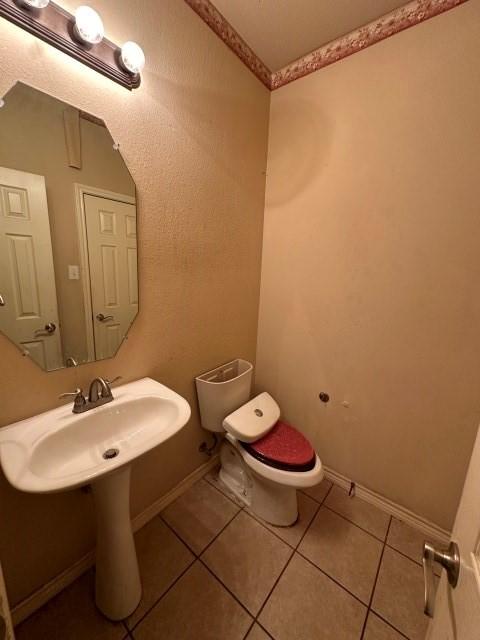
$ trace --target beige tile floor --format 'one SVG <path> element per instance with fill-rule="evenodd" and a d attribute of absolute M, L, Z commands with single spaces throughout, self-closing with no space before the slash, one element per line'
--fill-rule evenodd
<path fill-rule="evenodd" d="M 357 498 L 349 498 L 345 491 L 325 480 L 318 487 L 299 494 L 299 521 L 291 528 L 278 528 L 261 522 L 244 509 L 211 472 L 135 535 L 143 585 L 143 597 L 139 608 L 123 623 L 112 624 L 97 612 L 93 598 L 93 571 L 87 573 L 17 628 L 17 640 L 320 640 L 324 638 L 341 640 L 423 640 L 428 622 L 423 613 L 423 579 L 420 561 L 423 536 L 405 524 Z"/>

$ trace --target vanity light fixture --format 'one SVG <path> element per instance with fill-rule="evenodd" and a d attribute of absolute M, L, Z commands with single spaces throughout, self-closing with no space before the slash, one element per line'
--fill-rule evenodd
<path fill-rule="evenodd" d="M 136 43 L 132 41 L 127 41 L 121 48 L 120 60 L 123 67 L 129 72 L 135 75 L 139 74 L 145 66 L 145 56 L 141 47 Z"/>
<path fill-rule="evenodd" d="M 43 9 L 49 4 L 49 0 L 19 0 L 19 4 L 24 6 L 28 8 L 37 9 Z"/>
<path fill-rule="evenodd" d="M 104 25 L 99 15 L 93 8 L 83 5 L 78 7 L 74 16 L 51 0 L 0 0 L 0 15 L 6 19 L 114 81 L 131 90 L 140 86 L 140 73 L 145 63 L 145 57 L 140 45 L 130 41 L 125 43 L 122 48 L 104 37 Z"/>
<path fill-rule="evenodd" d="M 76 8 L 75 15 L 74 33 L 80 42 L 93 45 L 101 42 L 104 36 L 104 28 L 103 23 L 99 15 L 95 10 L 88 6 L 83 5 Z"/>

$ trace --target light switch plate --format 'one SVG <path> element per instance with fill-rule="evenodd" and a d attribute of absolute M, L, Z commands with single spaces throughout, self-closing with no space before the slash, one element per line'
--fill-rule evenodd
<path fill-rule="evenodd" d="M 68 278 L 71 280 L 79 280 L 80 276 L 80 270 L 78 265 L 68 265 Z"/>

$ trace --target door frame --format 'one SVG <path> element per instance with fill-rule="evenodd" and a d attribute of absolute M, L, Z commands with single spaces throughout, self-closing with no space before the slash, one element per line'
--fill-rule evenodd
<path fill-rule="evenodd" d="M 84 195 L 91 195 L 128 204 L 137 205 L 136 197 L 118 193 L 107 190 L 78 183 L 74 183 L 75 209 L 75 215 L 80 265 L 83 296 L 84 301 L 87 353 L 88 361 L 95 361 L 95 351 L 92 302 L 91 298 L 90 279 L 86 222 L 84 199 Z"/>

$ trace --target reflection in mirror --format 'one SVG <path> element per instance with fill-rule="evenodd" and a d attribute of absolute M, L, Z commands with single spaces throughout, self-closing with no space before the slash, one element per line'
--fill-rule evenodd
<path fill-rule="evenodd" d="M 103 121 L 21 83 L 17 83 L 4 97 L 4 105 L 0 110 L 0 330 L 46 371 L 109 357 L 115 354 L 138 311 L 136 199 L 134 182 Z"/>

